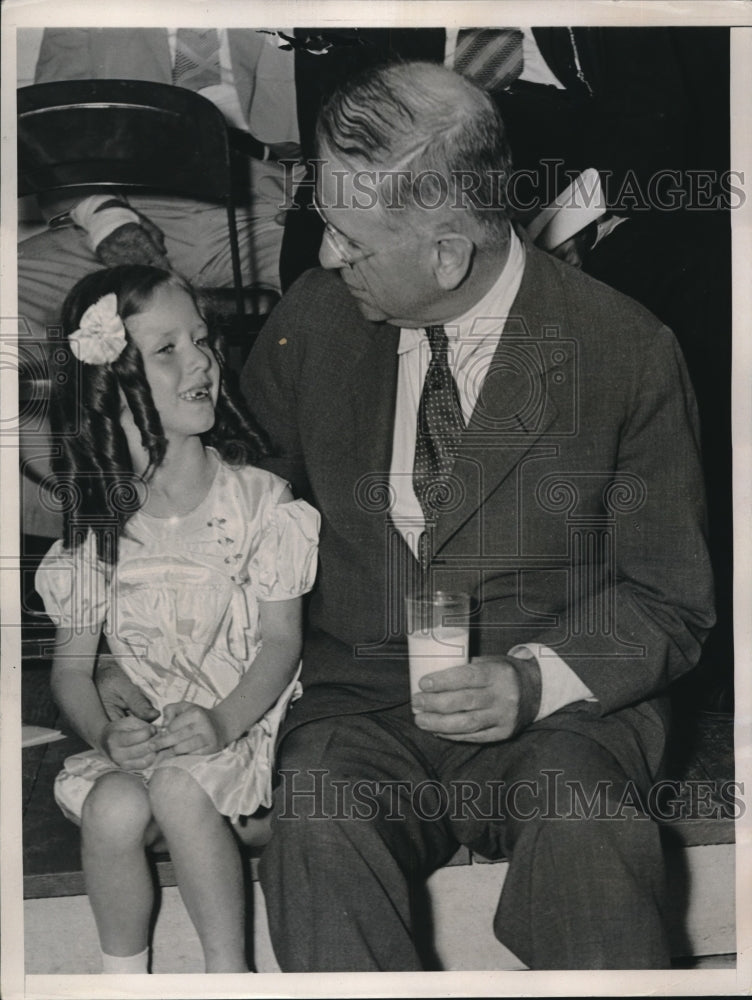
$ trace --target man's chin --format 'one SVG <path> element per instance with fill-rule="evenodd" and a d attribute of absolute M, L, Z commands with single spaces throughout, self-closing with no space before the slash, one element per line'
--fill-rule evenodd
<path fill-rule="evenodd" d="M 385 322 L 389 317 L 378 307 L 370 303 L 364 301 L 355 296 L 358 307 L 364 317 L 371 322 Z"/>

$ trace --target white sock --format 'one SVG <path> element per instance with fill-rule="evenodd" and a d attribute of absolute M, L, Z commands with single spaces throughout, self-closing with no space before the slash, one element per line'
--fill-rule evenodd
<path fill-rule="evenodd" d="M 114 956 L 101 952 L 102 962 L 102 970 L 103 974 L 131 974 L 148 973 L 148 967 L 149 949 L 148 946 L 141 952 L 133 955 L 125 956 Z"/>

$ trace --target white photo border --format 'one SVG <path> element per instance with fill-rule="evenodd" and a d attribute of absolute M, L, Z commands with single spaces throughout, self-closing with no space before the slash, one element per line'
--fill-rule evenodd
<path fill-rule="evenodd" d="M 650 26 L 683 24 L 732 27 L 732 168 L 745 172 L 746 203 L 732 214 L 733 266 L 733 416 L 735 525 L 736 777 L 750 790 L 752 671 L 746 668 L 752 654 L 752 616 L 749 612 L 752 549 L 749 519 L 752 497 L 752 221 L 752 8 L 742 0 L 700 0 L 691 4 L 598 0 L 413 0 L 407 2 L 356 0 L 216 0 L 211 5 L 189 0 L 152 0 L 106 5 L 99 0 L 7 0 L 2 5 L 2 187 L 0 209 L 0 334 L 7 336 L 17 317 L 15 142 L 16 29 L 59 26 L 139 26 L 171 24 L 270 27 L 289 24 L 403 27 L 484 25 L 498 23 L 503 11 L 504 23 Z M 575 973 L 505 972 L 323 975 L 179 976 L 121 977 L 24 975 L 21 843 L 20 629 L 2 628 L 0 762 L 3 780 L 0 789 L 0 869 L 1 995 L 8 998 L 148 997 L 347 996 L 499 996 L 746 995 L 752 987 L 752 944 L 750 836 L 752 809 L 737 823 L 737 966 L 735 970 L 672 970 L 664 972 Z M 0 602 L 3 623 L 20 621 L 19 595 L 12 569 L 19 561 L 18 463 L 11 429 L 18 405 L 15 369 L 0 364 L 0 430 L 4 431 L 0 457 L 0 569 Z"/>

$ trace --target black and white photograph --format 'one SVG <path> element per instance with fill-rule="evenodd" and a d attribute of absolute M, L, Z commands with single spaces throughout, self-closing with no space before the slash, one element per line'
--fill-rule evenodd
<path fill-rule="evenodd" d="M 9 998 L 254 996 L 747 995 L 750 989 L 750 617 L 752 141 L 752 13 L 745 3 L 467 2 L 250 2 L 121 4 L 7 0 L 2 6 L 2 157 L 0 498 L 2 995 Z"/>

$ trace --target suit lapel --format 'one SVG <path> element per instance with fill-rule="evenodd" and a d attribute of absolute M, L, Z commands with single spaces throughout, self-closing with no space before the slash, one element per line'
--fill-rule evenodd
<path fill-rule="evenodd" d="M 148 57 L 159 70 L 163 82 L 172 84 L 172 58 L 167 31 L 163 30 L 145 29 L 143 35 L 143 42 L 144 50 Z"/>
<path fill-rule="evenodd" d="M 522 459 L 556 420 L 558 410 L 551 392 L 553 369 L 561 365 L 561 356 L 552 351 L 543 333 L 565 319 L 563 299 L 559 296 L 556 275 L 543 275 L 548 264 L 544 255 L 528 246 L 524 275 L 472 416 L 461 440 L 454 473 L 465 485 L 463 499 L 456 508 L 438 516 L 433 549 L 435 556 L 516 468 Z"/>
<path fill-rule="evenodd" d="M 141 80 L 168 84 L 172 84 L 172 62 L 167 29 L 107 29 L 92 33 L 92 43 L 93 61 L 97 78 L 117 78 Z"/>
<path fill-rule="evenodd" d="M 371 329 L 363 339 L 363 349 L 353 368 L 353 385 L 357 386 L 354 403 L 354 425 L 356 429 L 358 466 L 369 473 L 388 478 L 391 461 L 393 430 L 397 386 L 399 329 L 386 324 Z"/>
<path fill-rule="evenodd" d="M 232 67 L 234 83 L 246 124 L 249 123 L 251 106 L 255 90 L 256 70 L 265 44 L 264 35 L 252 29 L 229 29 L 227 35 Z"/>

